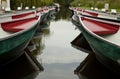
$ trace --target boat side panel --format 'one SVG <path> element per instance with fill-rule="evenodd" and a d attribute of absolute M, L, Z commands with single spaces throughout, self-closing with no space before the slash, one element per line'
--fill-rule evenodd
<path fill-rule="evenodd" d="M 18 58 L 24 53 L 24 49 L 25 49 L 29 42 L 29 41 L 30 40 L 26 41 L 15 48 L 9 51 L 4 53 L 5 54 L 0 55 L 0 67 L 5 65 L 13 61 Z"/>
<path fill-rule="evenodd" d="M 0 48 L 0 55 L 11 50 L 15 48 L 24 42 L 32 38 L 33 34 L 34 34 L 37 27 L 37 25 L 34 26 L 34 27 L 29 30 L 25 32 L 20 34 L 8 39 L 2 40 L 0 42 L 1 47 Z"/>
<path fill-rule="evenodd" d="M 82 32 L 84 36 L 90 45 L 92 49 L 93 49 L 96 54 L 96 56 L 99 58 L 96 58 L 102 61 L 101 63 L 105 64 L 105 65 L 110 66 L 108 67 L 112 69 L 112 70 L 119 73 L 120 71 L 120 63 L 118 63 L 118 61 L 120 58 L 120 47 L 116 45 L 114 45 L 108 42 L 98 38 L 91 34 L 88 30 L 83 27 L 86 27 L 82 25 L 81 27 L 81 23 L 79 27 L 78 25 L 78 27 Z M 114 70 L 113 70 L 114 68 L 112 67 L 116 67 L 118 69 Z M 108 61 L 110 62 L 105 62 Z"/>
<path fill-rule="evenodd" d="M 21 18 L 32 15 L 35 13 L 33 12 L 27 12 L 29 13 L 25 13 L 18 15 L 16 15 L 12 16 L 12 19 L 17 19 Z"/>

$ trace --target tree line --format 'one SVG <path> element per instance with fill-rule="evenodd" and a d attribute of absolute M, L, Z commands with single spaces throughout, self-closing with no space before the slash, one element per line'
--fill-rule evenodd
<path fill-rule="evenodd" d="M 23 8 L 27 6 L 29 6 L 31 8 L 33 6 L 38 7 L 50 5 L 55 4 L 53 3 L 58 3 L 62 6 L 73 6 L 88 7 L 94 7 L 103 8 L 105 4 L 105 3 L 109 3 L 111 9 L 112 8 L 119 9 L 120 7 L 120 5 L 117 4 L 120 3 L 120 0 L 10 0 L 12 10 L 13 9 L 17 9 L 17 7 L 21 6 L 22 3 Z"/>
<path fill-rule="evenodd" d="M 92 7 L 103 8 L 106 2 L 107 3 L 108 3 L 110 8 L 120 9 L 120 5 L 117 3 L 120 3 L 120 0 L 75 0 L 70 4 L 73 6 L 87 7 Z"/>
<path fill-rule="evenodd" d="M 55 3 L 59 3 L 60 5 L 69 6 L 70 6 L 70 3 L 75 0 L 10 0 L 11 8 L 12 9 L 17 9 L 18 6 L 19 8 L 22 4 L 23 9 L 24 8 L 27 6 L 31 8 L 33 7 L 31 6 L 35 6 L 38 7 L 51 5 Z"/>

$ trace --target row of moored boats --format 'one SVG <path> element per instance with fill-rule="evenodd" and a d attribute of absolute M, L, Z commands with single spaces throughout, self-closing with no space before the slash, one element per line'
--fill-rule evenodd
<path fill-rule="evenodd" d="M 114 72 L 118 74 L 120 74 L 120 40 L 119 42 L 120 38 L 120 28 L 119 30 L 120 24 L 119 15 L 104 13 L 91 10 L 87 10 L 79 8 L 74 7 L 70 7 L 70 10 L 72 10 L 74 14 L 72 17 L 72 23 L 78 28 L 85 38 L 89 44 L 95 54 L 96 57 L 101 63 Z"/>
<path fill-rule="evenodd" d="M 0 46 L 1 44 L 0 51 L 0 66 L 4 66 L 6 64 L 11 62 L 12 61 L 13 61 L 19 57 L 24 53 L 24 50 L 35 33 L 35 32 L 40 25 L 41 22 L 43 22 L 45 14 L 49 13 L 51 11 L 56 11 L 55 8 L 56 10 L 55 6 L 51 7 L 45 7 L 32 10 L 18 11 L 17 11 L 13 13 L 9 13 L 1 15 L 0 16 Z"/>

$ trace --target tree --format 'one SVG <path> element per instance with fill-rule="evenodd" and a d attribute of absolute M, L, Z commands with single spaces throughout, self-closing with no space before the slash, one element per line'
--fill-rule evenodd
<path fill-rule="evenodd" d="M 70 6 L 70 3 L 75 0 L 52 0 L 56 3 L 58 3 L 63 6 Z"/>

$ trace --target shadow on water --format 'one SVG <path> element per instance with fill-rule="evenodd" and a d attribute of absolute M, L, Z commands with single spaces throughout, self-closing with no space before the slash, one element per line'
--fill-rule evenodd
<path fill-rule="evenodd" d="M 77 75 L 79 79 L 115 79 L 119 78 L 119 75 L 116 74 L 109 70 L 105 67 L 96 59 L 95 55 L 91 52 L 85 59 L 81 64 L 80 62 L 80 65 L 76 68 L 74 72 L 75 74 L 76 75 Z"/>
<path fill-rule="evenodd" d="M 41 64 L 40 63 L 41 67 L 42 68 L 38 68 L 37 66 L 33 61 L 28 55 L 26 52 L 25 54 L 24 54 L 19 58 L 15 61 L 9 64 L 1 69 L 0 70 L 0 79 L 34 79 L 38 74 L 39 73 L 44 70 Z"/>

